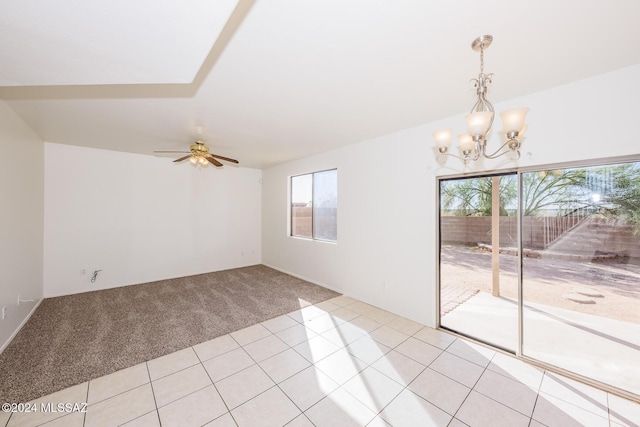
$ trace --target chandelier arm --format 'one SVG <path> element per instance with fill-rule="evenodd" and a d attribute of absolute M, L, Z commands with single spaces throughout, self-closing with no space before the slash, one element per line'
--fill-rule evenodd
<path fill-rule="evenodd" d="M 518 140 L 514 138 L 507 141 L 499 148 L 492 154 L 486 154 L 486 145 L 482 145 L 482 152 L 483 156 L 489 159 L 495 159 L 499 157 L 512 151 L 516 151 L 518 154 L 518 160 L 520 157 L 519 146 L 520 144 Z M 504 147 L 508 146 L 514 142 L 514 141 L 518 142 L 517 148 L 510 148 L 509 151 L 505 151 L 501 153 L 499 153 Z"/>
<path fill-rule="evenodd" d="M 476 154 L 472 157 L 470 156 L 466 157 L 460 156 L 454 154 L 446 153 L 438 153 L 437 157 L 439 158 L 443 156 L 446 156 L 453 157 L 460 160 L 464 161 L 465 164 L 470 161 L 475 161 L 479 160 L 480 152 L 476 150 Z"/>

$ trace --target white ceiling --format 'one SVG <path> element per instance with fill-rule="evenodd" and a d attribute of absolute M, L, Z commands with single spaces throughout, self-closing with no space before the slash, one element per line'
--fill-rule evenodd
<path fill-rule="evenodd" d="M 261 168 L 467 111 L 475 101 L 469 79 L 478 74 L 479 56 L 469 48 L 472 40 L 482 34 L 494 35 L 494 42 L 485 54 L 485 71 L 496 73 L 488 97 L 497 102 L 640 63 L 640 3 L 636 0 L 532 0 L 515 2 L 511 0 L 430 0 L 240 0 L 223 30 L 219 31 L 236 0 L 151 0 L 96 2 L 77 0 L 0 0 L 0 95 L 45 141 L 147 154 L 155 150 L 185 149 L 195 136 L 195 127 L 200 125 L 213 152 L 239 159 L 242 166 Z"/>

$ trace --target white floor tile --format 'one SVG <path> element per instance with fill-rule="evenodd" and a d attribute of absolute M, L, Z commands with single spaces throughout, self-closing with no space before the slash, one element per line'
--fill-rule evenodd
<path fill-rule="evenodd" d="M 311 363 L 316 363 L 331 354 L 340 349 L 340 347 L 320 336 L 316 336 L 293 347 L 300 354 Z"/>
<path fill-rule="evenodd" d="M 373 307 L 374 308 L 366 312 L 365 316 L 383 325 L 400 318 L 398 315 L 382 309 Z"/>
<path fill-rule="evenodd" d="M 297 324 L 297 325 L 279 332 L 276 335 L 282 340 L 290 346 L 293 347 L 318 335 L 301 324 Z"/>
<path fill-rule="evenodd" d="M 453 343 L 456 339 L 456 337 L 441 331 L 433 329 L 433 328 L 426 326 L 414 334 L 413 337 L 434 346 L 444 350 Z"/>
<path fill-rule="evenodd" d="M 271 335 L 253 342 L 243 347 L 246 352 L 257 362 L 259 362 L 279 353 L 290 348 L 289 346 L 275 335 Z"/>
<path fill-rule="evenodd" d="M 258 427 L 283 426 L 302 413 L 278 387 L 272 387 L 272 388 L 257 396 L 233 410 L 231 412 L 239 427 Z"/>
<path fill-rule="evenodd" d="M 555 397 L 548 395 L 540 394 L 537 399 L 536 405 L 533 414 L 534 419 L 549 427 L 582 427 L 586 426 L 593 427 L 605 427 L 609 425 L 608 417 L 602 417 Z"/>
<path fill-rule="evenodd" d="M 308 418 L 303 414 L 301 414 L 289 423 L 285 425 L 287 426 L 285 427 L 314 427 L 314 426 Z"/>
<path fill-rule="evenodd" d="M 343 384 L 353 377 L 357 375 L 369 365 L 349 353 L 344 348 L 332 354 L 315 364 L 314 365 L 339 385 Z"/>
<path fill-rule="evenodd" d="M 304 322 L 305 327 L 319 334 L 334 328 L 340 324 L 345 322 L 340 319 L 332 317 L 330 314 L 325 314 L 318 316 Z"/>
<path fill-rule="evenodd" d="M 153 411 L 131 421 L 121 426 L 123 427 L 160 427 L 159 415 L 157 411 Z"/>
<path fill-rule="evenodd" d="M 424 427 L 446 427 L 453 417 L 405 388 L 380 414 L 380 417 L 390 424 L 395 427 L 413 427 L 417 426 Z"/>
<path fill-rule="evenodd" d="M 227 412 L 227 413 L 206 424 L 205 427 L 237 427 L 237 425 L 230 413 Z"/>
<path fill-rule="evenodd" d="M 431 369 L 427 368 L 407 387 L 413 392 L 453 416 L 460 407 L 468 395 L 471 389 Z"/>
<path fill-rule="evenodd" d="M 388 326 L 383 326 L 371 332 L 370 335 L 374 340 L 388 347 L 393 348 L 397 346 L 409 338 L 409 335 L 392 328 Z"/>
<path fill-rule="evenodd" d="M 532 415 L 538 393 L 537 389 L 533 389 L 522 383 L 513 380 L 489 370 L 485 370 L 475 386 L 474 390 L 515 410 L 529 417 Z"/>
<path fill-rule="evenodd" d="M 341 308 L 341 306 L 332 302 L 328 300 L 318 303 L 314 304 L 315 307 L 318 308 L 327 313 L 329 313 Z"/>
<path fill-rule="evenodd" d="M 455 418 L 449 423 L 448 427 L 469 427 L 467 424 Z M 532 425 L 528 426 L 531 427 L 535 427 Z M 539 427 L 544 427 L 542 426 L 541 426 Z"/>
<path fill-rule="evenodd" d="M 529 427 L 530 418 L 493 400 L 474 391 L 471 392 L 456 414 L 456 418 L 471 426 L 484 427 Z"/>
<path fill-rule="evenodd" d="M 404 387 L 373 368 L 369 367 L 343 385 L 343 389 L 347 391 L 375 413 L 379 413 L 385 407 L 404 389 Z"/>
<path fill-rule="evenodd" d="M 226 406 L 219 395 L 214 386 L 209 386 L 163 407 L 158 410 L 162 427 L 192 427 L 201 426 L 221 416 L 227 412 Z"/>
<path fill-rule="evenodd" d="M 456 340 L 445 350 L 448 352 L 471 362 L 483 367 L 487 367 L 496 353 L 495 351 L 477 344 L 462 340 Z"/>
<path fill-rule="evenodd" d="M 200 361 L 193 349 L 190 347 L 149 361 L 147 364 L 149 371 L 150 377 L 152 381 L 200 363 Z"/>
<path fill-rule="evenodd" d="M 550 372 L 546 372 L 539 390 L 541 394 L 549 395 L 591 412 L 603 418 L 608 418 L 608 410 L 607 393 L 603 391 L 590 386 Z"/>
<path fill-rule="evenodd" d="M 341 295 L 339 296 L 331 299 L 327 301 L 329 301 L 340 306 L 345 307 L 354 303 L 358 301 L 357 300 L 352 298 L 345 295 Z"/>
<path fill-rule="evenodd" d="M 375 309 L 376 309 L 376 307 L 365 303 L 360 301 L 356 301 L 348 306 L 349 309 L 361 315 L 364 315 L 369 312 Z"/>
<path fill-rule="evenodd" d="M 539 390 L 544 374 L 544 370 L 528 364 L 513 357 L 500 353 L 496 353 L 487 369 L 502 375 L 513 380 L 518 381 L 537 391 Z"/>
<path fill-rule="evenodd" d="M 291 317 L 286 315 L 282 315 L 271 319 L 261 323 L 261 324 L 271 332 L 275 334 L 276 333 L 294 326 L 298 325 L 299 323 L 291 318 Z"/>
<path fill-rule="evenodd" d="M 247 368 L 255 363 L 251 357 L 242 348 L 238 348 L 229 352 L 208 360 L 202 363 L 214 383 Z"/>
<path fill-rule="evenodd" d="M 338 346 L 343 347 L 363 337 L 366 333 L 366 332 L 348 323 L 344 323 L 339 325 L 335 328 L 329 330 L 322 333 L 321 336 L 327 339 Z"/>
<path fill-rule="evenodd" d="M 371 364 L 382 357 L 390 351 L 390 348 L 376 341 L 367 335 L 346 346 L 347 351 L 368 364 Z"/>
<path fill-rule="evenodd" d="M 427 366 L 437 358 L 443 351 L 438 348 L 411 337 L 410 337 L 394 349 L 398 352 L 403 354 L 424 365 Z"/>
<path fill-rule="evenodd" d="M 634 402 L 615 395 L 609 394 L 608 397 L 610 420 L 620 425 L 637 427 L 635 426 L 640 426 L 640 403 Z"/>
<path fill-rule="evenodd" d="M 259 363 L 262 368 L 271 378 L 275 383 L 279 383 L 310 366 L 311 364 L 297 352 L 290 348 Z"/>
<path fill-rule="evenodd" d="M 473 388 L 485 369 L 457 356 L 444 352 L 428 367 L 466 386 L 470 388 Z"/>
<path fill-rule="evenodd" d="M 0 427 L 5 427 L 11 415 L 11 413 L 9 412 L 0 411 Z"/>
<path fill-rule="evenodd" d="M 293 319 L 299 323 L 303 323 L 314 318 L 326 313 L 322 310 L 313 306 L 309 306 L 303 308 L 287 314 L 289 316 Z"/>
<path fill-rule="evenodd" d="M 358 328 L 367 333 L 369 333 L 377 329 L 383 325 L 376 321 L 364 316 L 360 316 L 350 321 L 350 324 Z"/>
<path fill-rule="evenodd" d="M 167 376 L 157 380 L 152 383 L 153 390 L 157 407 L 161 407 L 201 389 L 213 384 L 212 383 L 206 371 L 202 365 L 198 364 L 186 369 Z"/>
<path fill-rule="evenodd" d="M 235 349 L 239 347 L 239 345 L 231 336 L 227 334 L 205 342 L 193 346 L 194 350 L 201 361 L 205 361 Z"/>
<path fill-rule="evenodd" d="M 346 322 L 360 316 L 359 314 L 354 312 L 350 310 L 346 307 L 342 307 L 335 310 L 330 313 L 333 318 Z"/>
<path fill-rule="evenodd" d="M 88 407 L 85 419 L 85 427 L 93 427 L 119 425 L 133 420 L 156 409 L 155 401 L 151 387 L 151 384 L 146 384 L 137 388 L 102 401 Z"/>
<path fill-rule="evenodd" d="M 279 384 L 279 386 L 296 405 L 303 412 L 336 389 L 339 385 L 314 366 L 309 367 Z"/>
<path fill-rule="evenodd" d="M 98 402 L 150 382 L 149 374 L 145 362 L 116 372 L 90 381 L 89 386 L 88 403 L 91 404 Z"/>
<path fill-rule="evenodd" d="M 333 427 L 352 426 L 357 427 L 366 425 L 377 415 L 354 397 L 342 389 L 337 389 L 329 395 L 306 411 L 305 414 L 316 427 Z"/>
<path fill-rule="evenodd" d="M 215 383 L 217 389 L 227 406 L 231 410 L 270 388 L 276 385 L 258 365 L 254 365 L 246 369 Z"/>
<path fill-rule="evenodd" d="M 230 335 L 242 346 L 244 346 L 259 339 L 269 336 L 271 333 L 269 330 L 260 324 L 256 324 L 240 330 L 231 333 Z"/>
<path fill-rule="evenodd" d="M 389 377 L 400 384 L 406 386 L 418 376 L 425 368 L 425 366 L 406 356 L 394 350 L 392 350 L 383 357 L 376 361 L 371 366 Z"/>
<path fill-rule="evenodd" d="M 45 424 L 41 424 L 42 427 L 84 427 L 85 414 L 80 412 L 76 412 L 61 417 L 49 422 Z M 129 426 L 129 422 L 125 425 Z"/>
<path fill-rule="evenodd" d="M 37 408 L 38 412 L 31 412 L 13 413 L 9 421 L 8 427 L 33 426 L 45 423 L 61 417 L 66 414 L 62 412 L 45 412 L 41 410 L 43 404 L 49 404 L 55 407 L 59 403 L 86 403 L 88 386 L 87 382 L 64 389 L 29 402 L 29 404 L 35 404 Z"/>
<path fill-rule="evenodd" d="M 380 416 L 376 416 L 366 427 L 392 427 L 390 424 L 383 420 Z"/>
<path fill-rule="evenodd" d="M 422 329 L 425 325 L 419 323 L 403 317 L 398 317 L 386 325 L 390 327 L 408 335 L 412 335 Z"/>

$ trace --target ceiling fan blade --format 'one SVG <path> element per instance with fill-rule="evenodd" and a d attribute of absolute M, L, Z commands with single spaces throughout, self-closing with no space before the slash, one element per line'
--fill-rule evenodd
<path fill-rule="evenodd" d="M 189 151 L 171 151 L 161 150 L 152 151 L 155 153 L 189 153 Z"/>
<path fill-rule="evenodd" d="M 180 162 L 185 160 L 191 157 L 191 154 L 188 155 L 175 160 L 172 161 L 174 162 Z"/>
<path fill-rule="evenodd" d="M 238 164 L 239 162 L 239 161 L 234 159 L 218 155 L 210 153 L 209 155 L 216 158 L 224 160 L 230 162 Z"/>
<path fill-rule="evenodd" d="M 209 161 L 209 162 L 213 164 L 217 167 L 221 167 L 224 165 L 218 161 L 214 158 L 213 159 L 212 155 L 208 155 L 204 157 Z"/>

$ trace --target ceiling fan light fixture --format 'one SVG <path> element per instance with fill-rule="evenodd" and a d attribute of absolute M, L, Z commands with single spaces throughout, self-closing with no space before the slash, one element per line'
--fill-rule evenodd
<path fill-rule="evenodd" d="M 156 153 L 180 153 L 187 154 L 186 156 L 173 160 L 174 163 L 179 163 L 188 159 L 192 165 L 200 167 L 206 167 L 210 163 L 217 168 L 223 167 L 223 164 L 218 159 L 235 164 L 239 164 L 238 160 L 216 154 L 210 153 L 208 148 L 202 140 L 199 139 L 189 146 L 189 151 L 169 151 L 163 150 L 153 151 Z"/>

